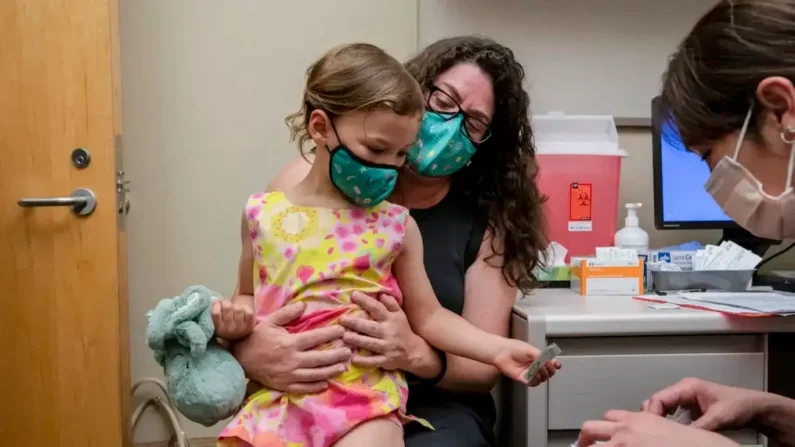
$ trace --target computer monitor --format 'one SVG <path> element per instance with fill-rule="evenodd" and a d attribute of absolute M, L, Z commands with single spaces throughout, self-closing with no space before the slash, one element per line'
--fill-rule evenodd
<path fill-rule="evenodd" d="M 654 214 L 655 226 L 658 230 L 681 229 L 723 229 L 723 240 L 731 240 L 752 251 L 764 253 L 770 245 L 781 242 L 757 238 L 740 227 L 727 216 L 704 188 L 710 174 L 709 168 L 699 155 L 688 150 L 681 141 L 678 131 L 669 118 L 669 112 L 662 107 L 660 98 L 656 97 L 652 101 L 653 174 L 654 188 Z"/>
<path fill-rule="evenodd" d="M 659 98 L 655 98 L 652 103 L 654 199 L 655 204 L 655 228 L 660 229 L 721 229 L 738 227 L 722 210 L 704 188 L 710 174 L 709 167 L 698 154 L 689 151 L 682 143 L 675 126 L 667 117 L 667 111 L 661 110 Z"/>

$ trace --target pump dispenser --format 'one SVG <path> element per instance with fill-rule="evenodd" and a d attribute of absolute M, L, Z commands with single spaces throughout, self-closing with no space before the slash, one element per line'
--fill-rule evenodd
<path fill-rule="evenodd" d="M 648 233 L 639 227 L 639 221 L 637 211 L 643 205 L 640 203 L 626 203 L 627 214 L 625 221 L 625 227 L 621 229 L 615 234 L 614 245 L 620 248 L 634 249 L 640 254 L 644 254 L 648 253 L 649 245 L 649 238 Z"/>

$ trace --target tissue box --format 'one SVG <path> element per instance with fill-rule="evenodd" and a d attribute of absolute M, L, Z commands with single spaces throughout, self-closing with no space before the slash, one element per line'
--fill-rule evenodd
<path fill-rule="evenodd" d="M 642 295 L 644 291 L 644 262 L 642 258 L 636 261 L 602 260 L 594 258 L 572 258 L 571 269 L 571 289 L 584 296 L 613 295 L 627 295 L 631 296 Z"/>
<path fill-rule="evenodd" d="M 540 268 L 536 269 L 534 273 L 537 279 L 542 282 L 570 281 L 570 268 L 567 266 L 552 266 L 554 267 Z"/>
<path fill-rule="evenodd" d="M 556 282 L 569 281 L 570 277 L 570 270 L 565 261 L 568 251 L 564 246 L 554 241 L 552 241 L 545 251 L 543 258 L 543 265 L 539 265 L 533 272 L 537 279 L 542 282 Z"/>

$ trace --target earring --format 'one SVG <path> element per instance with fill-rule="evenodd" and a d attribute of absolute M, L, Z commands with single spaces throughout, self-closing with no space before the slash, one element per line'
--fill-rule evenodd
<path fill-rule="evenodd" d="M 795 126 L 788 126 L 786 130 L 781 132 L 780 136 L 783 142 L 787 144 L 795 145 Z M 793 136 L 788 138 L 788 134 Z"/>

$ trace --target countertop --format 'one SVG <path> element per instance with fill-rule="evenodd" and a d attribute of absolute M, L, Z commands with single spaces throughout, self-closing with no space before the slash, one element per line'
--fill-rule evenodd
<path fill-rule="evenodd" d="M 795 332 L 795 316 L 783 317 L 741 317 L 729 316 L 716 312 L 682 308 L 674 309 L 656 309 L 649 307 L 650 303 L 634 299 L 630 296 L 582 296 L 569 289 L 550 289 L 538 290 L 526 296 L 520 294 L 513 309 L 515 314 L 533 324 L 544 324 L 547 336 L 570 337 L 638 335 L 721 334 Z"/>

